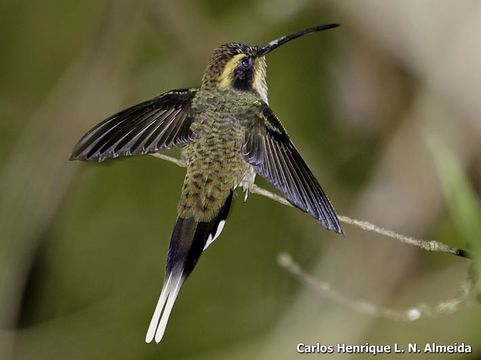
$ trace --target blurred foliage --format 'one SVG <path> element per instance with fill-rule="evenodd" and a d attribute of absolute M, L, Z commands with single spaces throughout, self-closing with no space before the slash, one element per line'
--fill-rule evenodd
<path fill-rule="evenodd" d="M 422 48 L 411 52 L 409 45 L 417 44 L 418 36 L 394 36 L 407 43 L 392 47 L 392 39 L 384 38 L 393 24 L 380 21 L 361 22 L 357 17 L 377 10 L 356 10 L 356 2 L 341 2 L 272 0 L 132 1 L 26 1 L 0 0 L 0 25 L 0 226 L 0 320 L 8 319 L 0 334 L 0 359 L 236 359 L 255 358 L 292 359 L 298 341 L 364 342 L 421 341 L 465 341 L 480 346 L 479 307 L 453 317 L 401 325 L 359 316 L 307 292 L 275 263 L 278 252 L 288 252 L 305 268 L 330 280 L 347 291 L 396 305 L 447 297 L 465 273 L 465 263 L 441 255 L 423 254 L 348 228 L 344 239 L 328 233 L 307 215 L 254 195 L 244 204 L 240 192 L 222 237 L 205 253 L 180 294 L 162 345 L 146 345 L 143 338 L 162 284 L 165 256 L 174 221 L 184 170 L 151 157 L 120 159 L 99 164 L 67 162 L 71 147 L 86 130 L 114 112 L 170 89 L 198 85 L 213 48 L 228 40 L 262 44 L 285 33 L 323 22 L 342 22 L 342 28 L 304 38 L 278 50 L 268 57 L 269 100 L 271 105 L 339 211 L 429 239 L 432 232 L 446 243 L 462 237 L 479 255 L 479 243 L 472 243 L 479 233 L 479 202 L 463 173 L 466 166 L 480 167 L 474 155 L 480 136 L 460 119 L 480 119 L 478 114 L 463 103 L 461 117 L 445 109 L 458 108 L 454 96 L 436 96 L 435 113 L 425 117 L 440 122 L 427 132 L 441 132 L 454 143 L 461 143 L 463 158 L 458 161 L 441 149 L 434 149 L 446 195 L 450 220 L 445 221 L 442 197 L 417 141 L 420 128 L 430 121 L 419 119 L 425 92 L 442 93 L 443 86 L 426 78 L 427 71 L 409 58 L 422 63 Z M 402 15 L 427 13 L 422 11 L 398 12 L 405 30 L 413 27 Z M 419 31 L 434 38 L 437 31 Z M 398 0 L 398 6 L 414 6 Z M 449 120 L 441 124 L 439 113 Z M 265 181 L 258 179 L 260 186 L 269 187 Z M 388 11 L 375 15 L 382 20 Z M 386 27 L 372 30 L 373 24 Z"/>
<path fill-rule="evenodd" d="M 481 230 L 481 202 L 465 172 L 459 159 L 444 145 L 438 139 L 430 141 L 433 154 L 435 158 L 443 190 L 446 197 L 446 201 L 450 216 L 455 226 L 456 233 L 452 234 L 454 239 L 460 239 L 462 243 L 460 247 L 469 250 L 473 257 L 473 270 L 472 274 L 474 283 L 478 282 L 481 266 L 481 242 L 480 238 Z M 477 290 L 478 296 L 481 295 L 480 289 L 478 283 Z"/>

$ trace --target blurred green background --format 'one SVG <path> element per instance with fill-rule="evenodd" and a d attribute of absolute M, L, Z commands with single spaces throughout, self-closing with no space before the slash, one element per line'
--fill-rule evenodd
<path fill-rule="evenodd" d="M 320 23 L 339 22 L 343 27 L 297 40 L 268 55 L 269 102 L 332 200 L 338 212 L 417 237 L 438 239 L 453 246 L 479 248 L 479 244 L 471 244 L 481 225 L 479 192 L 481 188 L 481 41 L 481 3 L 474 1 L 397 0 L 331 1 L 308 0 L 96 1 L 0 1 L 0 359 L 295 359 L 297 342 L 404 344 L 411 342 L 468 343 L 474 347 L 475 355 L 449 355 L 449 359 L 479 357 L 481 342 L 481 308 L 475 303 L 452 315 L 401 323 L 368 317 L 325 299 L 299 283 L 275 262 L 279 252 L 289 252 L 306 270 L 350 296 L 397 309 L 424 302 L 431 304 L 456 295 L 469 270 L 469 260 L 431 253 L 346 226 L 345 238 L 326 232 L 309 216 L 252 194 L 246 204 L 239 195 L 222 237 L 204 254 L 180 296 L 161 345 L 144 344 L 144 335 L 162 285 L 165 258 L 185 170 L 153 157 L 119 159 L 98 165 L 67 161 L 71 148 L 84 132 L 110 114 L 170 89 L 198 85 L 213 48 L 228 41 L 262 44 L 284 34 Z M 428 145 L 432 137 L 446 149 Z M 337 355 L 356 358 L 361 355 Z"/>

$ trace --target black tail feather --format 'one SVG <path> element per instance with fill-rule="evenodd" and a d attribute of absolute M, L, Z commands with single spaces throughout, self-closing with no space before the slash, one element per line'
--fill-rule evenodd
<path fill-rule="evenodd" d="M 231 191 L 223 206 L 219 211 L 218 215 L 210 222 L 198 222 L 192 218 L 184 218 L 178 217 L 173 230 L 167 258 L 166 270 L 163 287 L 155 310 L 146 336 L 146 343 L 151 342 L 154 338 L 157 343 L 161 341 L 172 309 L 181 287 L 186 279 L 194 269 L 202 253 L 209 244 L 219 236 L 229 212 L 232 200 L 233 192 Z"/>

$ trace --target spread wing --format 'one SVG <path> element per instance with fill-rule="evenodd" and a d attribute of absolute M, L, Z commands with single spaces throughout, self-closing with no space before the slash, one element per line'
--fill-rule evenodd
<path fill-rule="evenodd" d="M 284 195 L 292 204 L 316 218 L 327 229 L 339 233 L 343 233 L 341 225 L 333 207 L 316 179 L 288 136 L 284 129 L 267 104 L 260 102 L 259 117 L 250 128 L 246 129 L 242 151 L 243 158 L 254 167 L 255 171 L 267 180 Z"/>
<path fill-rule="evenodd" d="M 71 160 L 91 160 L 100 162 L 108 158 L 115 158 L 120 156 L 141 155 L 156 152 L 161 149 L 169 148 L 174 146 L 189 143 L 192 139 L 190 128 L 192 118 L 189 113 L 192 100 L 198 89 L 181 89 L 167 92 L 159 96 L 131 107 L 112 116 L 103 121 L 86 133 L 72 150 Z"/>

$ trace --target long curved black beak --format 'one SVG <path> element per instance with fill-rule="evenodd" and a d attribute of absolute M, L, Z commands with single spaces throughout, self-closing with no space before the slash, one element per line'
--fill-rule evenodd
<path fill-rule="evenodd" d="M 324 24 L 302 30 L 288 35 L 283 36 L 277 39 L 270 42 L 266 45 L 258 50 L 257 57 L 263 56 L 280 46 L 290 41 L 312 32 L 316 32 L 331 29 L 339 26 L 339 24 Z"/>

